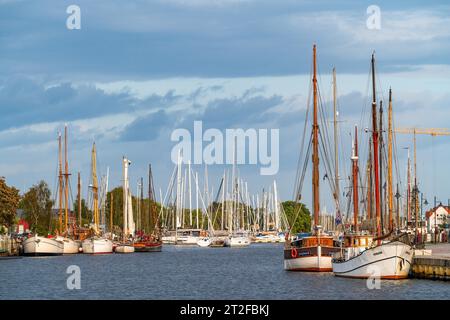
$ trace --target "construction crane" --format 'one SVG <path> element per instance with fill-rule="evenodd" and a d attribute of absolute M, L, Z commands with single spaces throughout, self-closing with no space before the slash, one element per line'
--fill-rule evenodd
<path fill-rule="evenodd" d="M 444 128 L 398 128 L 394 130 L 396 133 L 407 134 L 413 134 L 414 161 L 414 185 L 413 190 L 415 218 L 415 229 L 417 233 L 418 221 L 418 216 L 417 218 L 419 208 L 418 201 L 418 193 L 419 191 L 417 185 L 417 176 L 416 141 L 416 135 L 418 134 L 427 135 L 431 135 L 432 137 L 439 136 L 450 136 L 450 129 Z"/>

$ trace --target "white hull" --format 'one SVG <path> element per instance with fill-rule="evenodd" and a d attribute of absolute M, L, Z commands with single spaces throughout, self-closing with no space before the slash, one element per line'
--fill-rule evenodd
<path fill-rule="evenodd" d="M 135 251 L 135 250 L 134 246 L 128 245 L 119 245 L 115 248 L 115 252 L 118 253 L 134 253 Z"/>
<path fill-rule="evenodd" d="M 62 255 L 64 251 L 64 245 L 62 242 L 55 239 L 52 239 L 39 236 L 33 236 L 33 237 L 26 239 L 23 244 L 24 255 L 36 256 L 57 255 Z"/>
<path fill-rule="evenodd" d="M 393 241 L 395 242 L 388 243 L 362 251 L 361 253 L 345 261 L 333 261 L 333 271 L 336 276 L 355 278 L 366 278 L 379 276 L 382 279 L 403 279 L 408 277 L 409 272 L 413 255 L 413 251 L 412 247 L 399 241 Z"/>
<path fill-rule="evenodd" d="M 206 247 L 210 246 L 211 242 L 211 239 L 209 238 L 202 238 L 197 241 L 197 245 L 201 247 Z"/>
<path fill-rule="evenodd" d="M 242 247 L 249 246 L 251 242 L 250 238 L 249 237 L 241 236 L 231 236 L 229 240 L 229 246 L 232 247 Z"/>
<path fill-rule="evenodd" d="M 284 269 L 290 271 L 302 271 L 325 272 L 332 272 L 332 260 L 331 256 L 322 256 L 321 253 L 322 249 L 319 245 L 317 248 L 318 256 L 313 256 L 299 257 L 291 259 L 284 259 Z"/>
<path fill-rule="evenodd" d="M 55 238 L 59 241 L 63 242 L 64 247 L 63 252 L 65 254 L 75 254 L 80 252 L 80 248 L 81 246 L 80 242 L 69 238 L 58 236 Z"/>
<path fill-rule="evenodd" d="M 113 244 L 111 240 L 103 238 L 91 238 L 83 241 L 82 244 L 83 253 L 90 254 L 105 254 L 112 253 L 113 251 Z"/>

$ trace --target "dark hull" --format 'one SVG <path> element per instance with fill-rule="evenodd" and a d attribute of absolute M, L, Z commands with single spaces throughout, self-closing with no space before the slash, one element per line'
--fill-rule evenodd
<path fill-rule="evenodd" d="M 61 256 L 64 254 L 60 253 L 23 253 L 23 256 L 37 257 L 38 256 Z"/>
<path fill-rule="evenodd" d="M 134 245 L 135 251 L 136 252 L 161 252 L 162 250 L 162 243 L 155 243 L 147 244 L 143 245 L 138 243 Z"/>

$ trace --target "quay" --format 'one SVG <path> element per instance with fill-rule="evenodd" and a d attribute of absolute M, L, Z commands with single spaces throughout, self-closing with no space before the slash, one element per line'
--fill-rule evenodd
<path fill-rule="evenodd" d="M 450 280 L 450 243 L 441 243 L 437 244 L 427 244 L 424 250 L 421 249 L 415 250 L 415 253 L 411 269 L 411 277 L 414 278 L 424 279 L 441 280 L 447 281 Z"/>

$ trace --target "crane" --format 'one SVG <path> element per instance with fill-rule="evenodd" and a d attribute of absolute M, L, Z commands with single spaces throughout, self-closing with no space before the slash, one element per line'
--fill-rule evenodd
<path fill-rule="evenodd" d="M 413 191 L 414 203 L 416 231 L 417 233 L 418 222 L 418 218 L 417 216 L 419 208 L 418 207 L 418 197 L 417 176 L 417 172 L 416 149 L 416 135 L 418 134 L 427 135 L 431 135 L 432 137 L 439 136 L 450 136 L 450 129 L 446 128 L 417 128 L 398 128 L 394 130 L 396 133 L 407 134 L 413 134 L 414 161 L 414 184 Z"/>

